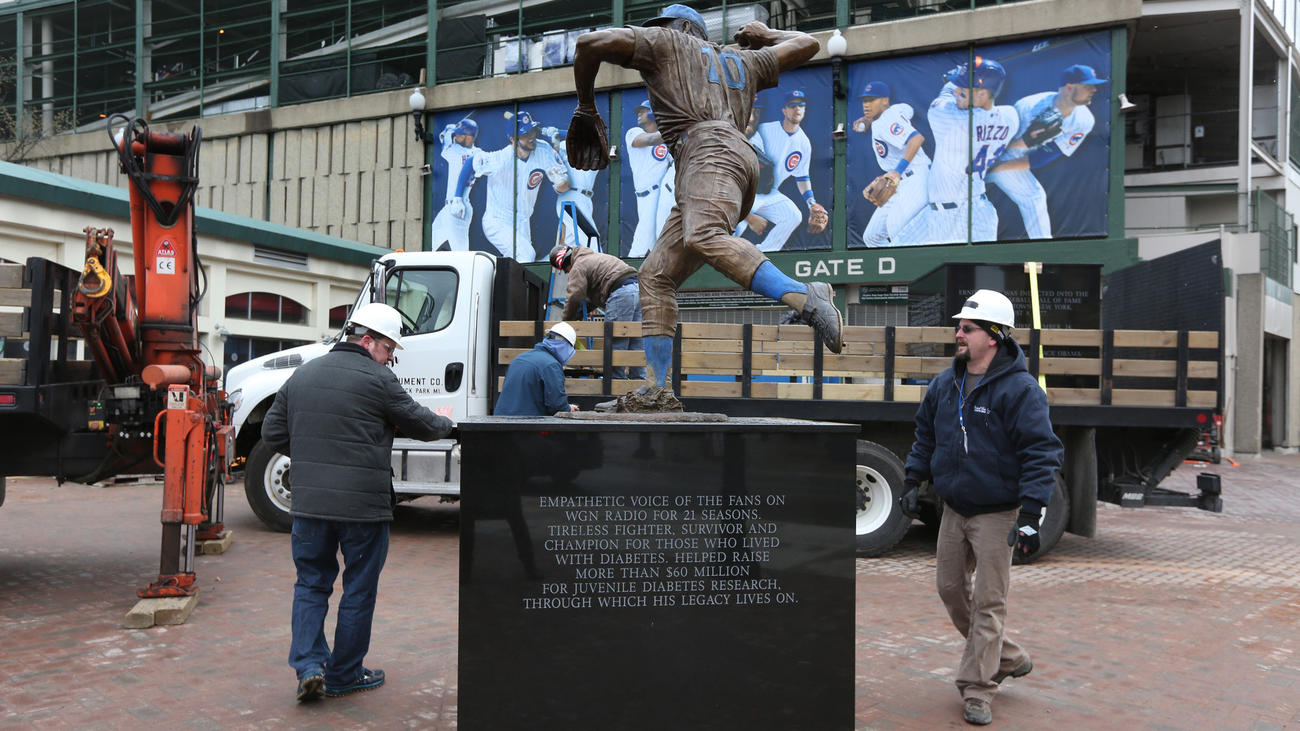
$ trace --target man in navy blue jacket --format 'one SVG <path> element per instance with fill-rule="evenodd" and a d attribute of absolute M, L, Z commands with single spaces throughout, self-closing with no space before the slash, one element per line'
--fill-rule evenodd
<path fill-rule="evenodd" d="M 956 678 L 966 722 L 981 725 L 992 722 L 991 701 L 1003 679 L 1029 674 L 1033 665 L 1026 651 L 1005 635 L 1004 624 L 1013 550 L 1028 556 L 1039 549 L 1038 525 L 1055 488 L 1055 472 L 1061 467 L 1064 447 L 1052 430 L 1045 395 L 1027 369 L 1023 349 L 1009 336 L 1015 320 L 1011 302 L 999 292 L 980 290 L 971 295 L 955 318 L 957 353 L 954 364 L 932 381 L 916 416 L 915 441 L 906 464 L 904 510 L 914 514 L 918 485 L 928 479 L 944 503 L 936 557 L 937 590 L 956 628 L 967 640 Z"/>
<path fill-rule="evenodd" d="M 531 350 L 521 354 L 510 363 L 493 414 L 511 416 L 549 416 L 558 412 L 579 410 L 577 406 L 568 403 L 562 366 L 575 354 L 576 333 L 572 326 L 564 322 L 560 322 L 548 329 L 545 337 Z"/>

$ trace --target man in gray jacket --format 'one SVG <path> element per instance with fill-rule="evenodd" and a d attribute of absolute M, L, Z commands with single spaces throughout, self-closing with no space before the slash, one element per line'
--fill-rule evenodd
<path fill-rule="evenodd" d="M 445 437 L 456 425 L 413 401 L 387 366 L 400 346 L 400 314 L 387 304 L 369 303 L 356 309 L 345 328 L 345 339 L 325 355 L 305 364 L 282 386 L 265 418 L 261 435 L 271 447 L 291 457 L 292 510 L 293 518 L 291 545 L 296 568 L 289 663 L 298 676 L 297 700 L 305 701 L 375 688 L 384 683 L 384 671 L 362 666 L 369 644 L 379 576 L 386 559 L 394 503 L 390 459 L 395 427 L 405 436 L 426 441 Z M 324 622 L 341 552 L 344 559 L 343 592 L 339 603 L 333 650 L 325 640 Z"/>
<path fill-rule="evenodd" d="M 591 309 L 604 308 L 604 320 L 611 322 L 640 322 L 642 318 L 637 274 L 636 270 L 619 258 L 587 248 L 557 244 L 548 255 L 552 267 L 567 274 L 566 297 L 561 319 L 565 321 L 581 320 L 581 306 L 585 301 Z M 611 374 L 613 378 L 645 379 L 644 366 L 613 366 Z M 612 350 L 642 351 L 641 337 L 614 337 L 612 341 Z"/>

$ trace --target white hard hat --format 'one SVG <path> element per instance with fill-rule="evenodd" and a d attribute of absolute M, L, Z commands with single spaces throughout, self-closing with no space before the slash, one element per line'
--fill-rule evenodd
<path fill-rule="evenodd" d="M 559 322 L 547 330 L 547 334 L 555 334 L 561 337 L 565 340 L 572 346 L 576 346 L 576 333 L 573 327 L 569 324 L 565 322 Z"/>
<path fill-rule="evenodd" d="M 393 341 L 397 349 L 401 349 L 401 315 L 396 309 L 386 304 L 377 302 L 373 302 L 362 305 L 354 311 L 348 321 L 349 326 L 363 327 Z"/>
<path fill-rule="evenodd" d="M 1014 329 L 1014 310 L 1011 302 L 1006 296 L 999 292 L 987 289 L 981 289 L 972 294 L 965 302 L 960 312 L 953 316 L 954 320 L 966 319 L 984 321 L 1002 325 L 1009 329 Z"/>

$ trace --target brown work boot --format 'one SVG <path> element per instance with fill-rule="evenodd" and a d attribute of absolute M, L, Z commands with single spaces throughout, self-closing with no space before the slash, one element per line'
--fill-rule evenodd
<path fill-rule="evenodd" d="M 1012 678 L 1019 678 L 1027 675 L 1033 670 L 1033 662 L 1027 658 L 1024 663 L 1012 670 L 1008 671 L 1000 671 L 992 677 L 992 682 L 999 684 L 1009 677 Z"/>
<path fill-rule="evenodd" d="M 782 320 L 782 324 L 808 324 L 820 335 L 823 342 L 831 352 L 839 354 L 843 348 L 842 334 L 843 318 L 834 303 L 833 289 L 828 283 L 816 282 L 807 285 L 807 298 L 802 311 L 798 313 L 791 312 Z"/>
<path fill-rule="evenodd" d="M 992 719 L 991 706 L 988 701 L 976 698 L 967 698 L 964 702 L 964 720 L 968 723 L 975 725 L 987 725 L 991 723 Z"/>

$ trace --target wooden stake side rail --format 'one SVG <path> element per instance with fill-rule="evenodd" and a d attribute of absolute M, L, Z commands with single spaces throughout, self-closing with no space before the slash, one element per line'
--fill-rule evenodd
<path fill-rule="evenodd" d="M 952 365 L 942 346 L 954 342 L 951 328 L 849 326 L 844 329 L 845 347 L 841 355 L 818 351 L 811 328 L 800 325 L 783 326 L 685 323 L 680 326 L 680 396 L 695 397 L 920 402 L 927 386 L 904 383 L 906 379 L 932 377 Z M 1213 331 L 1077 330 L 1017 331 L 1023 347 L 1035 341 L 1048 350 L 1045 357 L 1028 359 L 1033 375 L 1074 376 L 1074 383 L 1092 381 L 1093 386 L 1047 387 L 1048 403 L 1064 405 L 1216 408 L 1222 379 L 1219 360 L 1219 334 Z M 568 367 L 604 371 L 606 330 L 614 337 L 639 337 L 640 323 L 573 322 L 581 345 Z M 640 385 L 640 381 L 602 378 L 566 378 L 570 395 L 619 395 Z M 500 336 L 535 339 L 537 330 L 533 321 L 501 321 Z M 643 353 L 636 351 L 611 351 L 611 366 L 644 365 Z M 501 348 L 497 361 L 504 365 L 529 348 Z M 1142 387 L 1114 387 L 1117 377 L 1126 386 L 1138 378 Z M 1189 390 L 1188 379 L 1200 381 L 1199 388 Z M 689 376 L 710 376 L 711 380 L 693 380 Z M 1215 381 L 1214 388 L 1204 388 L 1204 381 Z M 1189 352 L 1200 351 L 1195 360 Z"/>
<path fill-rule="evenodd" d="M 35 386 L 40 384 L 91 380 L 96 363 L 90 360 L 70 360 L 68 356 L 82 333 L 71 324 L 71 294 L 75 287 L 77 271 L 50 262 L 44 262 L 34 269 L 35 285 L 24 281 L 25 264 L 0 263 L 0 341 L 6 345 L 0 353 L 0 385 L 15 386 Z M 26 357 L 3 357 L 4 350 L 12 353 L 20 349 L 13 346 L 22 340 L 29 343 Z"/>

